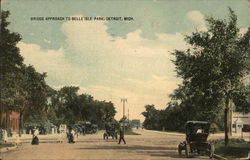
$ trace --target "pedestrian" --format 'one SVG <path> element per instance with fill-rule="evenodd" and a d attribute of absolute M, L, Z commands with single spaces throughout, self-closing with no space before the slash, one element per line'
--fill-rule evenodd
<path fill-rule="evenodd" d="M 3 139 L 3 130 L 4 129 L 0 128 L 0 141 L 4 140 Z"/>
<path fill-rule="evenodd" d="M 3 131 L 3 142 L 5 145 L 8 141 L 8 135 L 7 130 L 3 129 L 2 133 Z"/>
<path fill-rule="evenodd" d="M 33 134 L 33 138 L 31 144 L 34 145 L 38 145 L 39 143 L 38 134 L 39 136 L 39 131 L 36 127 L 34 128 L 35 130 Z"/>
<path fill-rule="evenodd" d="M 69 128 L 69 132 L 67 134 L 68 139 L 68 143 L 75 143 L 74 140 L 74 133 L 75 133 L 73 129 L 71 128 Z"/>
<path fill-rule="evenodd" d="M 20 146 L 21 144 L 21 142 L 19 138 L 19 135 L 17 133 L 15 140 L 15 144 L 16 146 Z"/>
<path fill-rule="evenodd" d="M 126 144 L 126 142 L 124 138 L 124 129 L 120 129 L 119 134 L 120 134 L 119 139 L 118 145 L 119 143 L 120 145 L 121 140 L 123 140 L 124 144 Z"/>
<path fill-rule="evenodd" d="M 73 141 L 72 139 L 73 143 L 75 143 L 76 137 L 76 133 L 74 129 L 72 129 L 71 133 L 72 137 Z"/>

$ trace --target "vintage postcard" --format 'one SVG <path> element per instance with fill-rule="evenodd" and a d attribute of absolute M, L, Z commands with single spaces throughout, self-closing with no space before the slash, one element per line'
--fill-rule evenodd
<path fill-rule="evenodd" d="M 0 32 L 0 160 L 179 160 L 188 158 L 197 159 L 250 159 L 250 46 L 249 42 L 250 34 L 250 0 L 93 0 L 0 0 L 1 21 Z"/>

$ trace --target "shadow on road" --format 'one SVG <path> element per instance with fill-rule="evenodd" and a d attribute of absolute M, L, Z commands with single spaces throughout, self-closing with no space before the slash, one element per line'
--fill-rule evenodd
<path fill-rule="evenodd" d="M 154 157 L 169 157 L 178 159 L 183 157 L 181 157 L 179 156 L 175 147 L 165 147 L 147 146 L 134 145 L 130 146 L 121 144 L 123 145 L 111 146 L 103 146 L 105 145 L 99 146 L 85 147 L 77 148 L 74 149 L 83 150 L 122 150 L 131 152 L 131 151 L 139 155 L 148 155 Z"/>
<path fill-rule="evenodd" d="M 163 147 L 147 146 L 134 145 L 132 146 L 126 145 L 120 144 L 122 145 L 112 146 L 103 146 L 105 145 L 99 146 L 87 147 L 75 148 L 78 149 L 88 149 L 93 150 L 91 149 L 96 150 L 96 149 L 103 150 L 110 150 L 108 149 L 113 150 L 134 150 L 132 151 L 139 150 L 176 150 L 176 148 L 172 147 Z"/>

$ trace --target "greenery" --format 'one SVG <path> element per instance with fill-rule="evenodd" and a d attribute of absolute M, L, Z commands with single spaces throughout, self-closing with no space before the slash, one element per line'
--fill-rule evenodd
<path fill-rule="evenodd" d="M 126 128 L 124 134 L 127 135 L 142 135 L 138 133 L 137 133 L 132 130 L 132 128 Z"/>
<path fill-rule="evenodd" d="M 1 144 L 0 142 L 0 149 L 3 148 L 9 147 L 13 147 L 15 145 L 10 143 L 6 144 Z"/>
<path fill-rule="evenodd" d="M 62 124 L 73 124 L 79 121 L 89 121 L 96 124 L 100 127 L 103 127 L 105 122 L 113 119 L 116 113 L 114 106 L 112 102 L 99 101 L 94 99 L 91 95 L 83 94 L 78 94 L 79 87 L 75 86 L 65 86 L 58 90 L 55 90 L 46 83 L 46 73 L 40 73 L 31 65 L 28 66 L 23 63 L 23 58 L 20 54 L 19 48 L 15 45 L 21 40 L 21 36 L 17 33 L 11 32 L 8 28 L 9 23 L 7 19 L 9 15 L 9 11 L 1 11 L 1 22 L 0 53 L 0 94 L 1 92 L 0 101 L 0 115 L 10 110 L 14 110 L 20 112 L 20 132 L 22 129 L 24 124 L 28 125 L 31 124 L 38 124 L 40 125 L 51 122 L 56 125 Z M 6 124 L 1 115 L 0 122 L 0 126 L 6 128 Z"/>
<path fill-rule="evenodd" d="M 248 157 L 248 152 L 250 151 L 250 147 L 249 143 L 245 142 L 230 140 L 228 145 L 226 148 L 224 142 L 219 143 L 215 144 L 215 154 L 217 154 L 230 160 L 233 159 L 231 160 L 238 158 L 244 158 Z"/>
<path fill-rule="evenodd" d="M 49 104 L 49 106 L 47 110 L 47 114 L 52 123 L 56 124 L 58 125 L 63 123 L 68 124 L 73 124 L 79 121 L 89 121 L 97 125 L 102 128 L 104 127 L 104 123 L 108 121 L 112 121 L 113 120 L 116 113 L 114 106 L 112 102 L 108 102 L 95 100 L 94 99 L 91 95 L 83 94 L 78 95 L 78 93 L 79 87 L 69 86 L 71 87 L 64 87 L 57 91 L 54 90 L 52 95 L 51 96 L 51 104 Z"/>
<path fill-rule="evenodd" d="M 250 29 L 243 35 L 240 34 L 237 25 L 237 18 L 234 12 L 229 7 L 229 16 L 228 20 L 215 19 L 209 16 L 206 20 L 208 24 L 208 31 L 197 31 L 193 33 L 185 38 L 190 47 L 186 51 L 176 50 L 173 54 L 175 57 L 174 63 L 176 67 L 177 76 L 182 78 L 184 80 L 175 91 L 170 95 L 171 101 L 164 110 L 156 110 L 154 105 L 146 105 L 145 107 L 146 111 L 142 113 L 145 117 L 144 126 L 147 129 L 152 129 L 161 130 L 164 128 L 167 130 L 183 131 L 185 122 L 191 120 L 199 120 L 217 123 L 219 127 L 224 128 L 226 145 L 228 141 L 228 116 L 231 100 L 238 106 L 238 110 L 247 112 L 250 111 L 250 93 L 249 86 L 245 86 L 242 81 L 243 77 L 249 74 L 249 51 L 250 47 L 249 43 L 250 33 Z"/>

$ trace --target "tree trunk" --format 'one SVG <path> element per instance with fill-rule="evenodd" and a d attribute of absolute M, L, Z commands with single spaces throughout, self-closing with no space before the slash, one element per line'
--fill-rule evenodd
<path fill-rule="evenodd" d="M 228 118 L 229 118 L 228 122 L 228 126 L 229 130 L 227 131 L 229 131 L 229 135 L 232 136 L 232 111 L 233 113 L 232 103 L 233 103 L 231 99 L 229 101 L 229 109 L 228 113 L 229 111 L 228 115 L 229 113 Z"/>
<path fill-rule="evenodd" d="M 19 136 L 21 137 L 22 132 L 23 128 L 23 112 L 20 112 L 19 123 Z"/>
<path fill-rule="evenodd" d="M 0 104 L 0 129 L 3 128 L 3 121 L 4 117 L 3 106 L 4 105 Z"/>
<path fill-rule="evenodd" d="M 225 138 L 225 146 L 227 146 L 229 141 L 228 132 L 228 119 L 229 105 L 229 98 L 226 98 L 225 106 L 226 104 L 225 108 L 224 113 L 224 124 Z"/>

